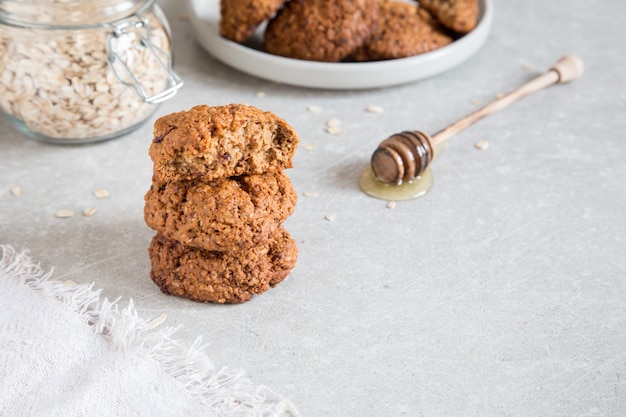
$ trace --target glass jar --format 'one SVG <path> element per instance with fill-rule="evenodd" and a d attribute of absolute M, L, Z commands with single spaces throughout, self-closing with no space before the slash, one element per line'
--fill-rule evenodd
<path fill-rule="evenodd" d="M 130 132 L 151 116 L 160 103 L 174 96 L 183 83 L 172 68 L 170 28 L 155 0 L 0 0 L 0 109 L 17 128 L 32 138 L 55 143 L 86 143 L 113 138 Z"/>

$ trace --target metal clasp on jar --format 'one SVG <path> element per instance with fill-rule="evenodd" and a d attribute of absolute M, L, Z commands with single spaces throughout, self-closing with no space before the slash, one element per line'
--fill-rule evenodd
<path fill-rule="evenodd" d="M 170 54 L 153 43 L 150 25 L 145 17 L 136 14 L 126 19 L 109 25 L 113 32 L 108 37 L 108 64 L 113 74 L 120 83 L 133 89 L 139 98 L 146 103 L 155 104 L 163 102 L 174 96 L 183 85 L 183 81 L 174 71 Z M 128 63 L 130 56 L 125 56 L 135 39 L 133 29 L 143 29 L 143 33 L 138 40 L 138 44 L 145 48 L 152 56 L 167 78 L 167 82 L 163 90 L 149 95 L 139 78 L 131 69 Z"/>

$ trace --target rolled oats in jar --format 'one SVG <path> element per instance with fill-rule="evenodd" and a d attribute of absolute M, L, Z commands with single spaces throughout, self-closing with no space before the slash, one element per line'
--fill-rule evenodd
<path fill-rule="evenodd" d="M 130 132 L 152 115 L 158 104 L 172 97 L 183 84 L 172 68 L 170 32 L 167 21 L 153 0 L 1 0 L 0 5 L 0 109 L 17 128 L 32 138 L 56 143 L 81 143 L 110 139 Z"/>

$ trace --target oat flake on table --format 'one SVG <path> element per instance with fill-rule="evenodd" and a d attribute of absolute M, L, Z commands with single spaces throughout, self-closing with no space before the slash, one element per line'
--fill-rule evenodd
<path fill-rule="evenodd" d="M 69 218 L 74 216 L 74 211 L 65 209 L 62 209 L 55 212 L 55 217 L 60 218 Z"/>
<path fill-rule="evenodd" d="M 475 143 L 475 146 L 477 149 L 484 150 L 488 149 L 489 145 L 489 143 L 488 142 L 484 140 L 481 140 Z"/>
<path fill-rule="evenodd" d="M 94 191 L 94 196 L 99 199 L 107 198 L 111 195 L 110 194 L 107 189 L 101 188 Z"/>
<path fill-rule="evenodd" d="M 86 208 L 83 212 L 83 216 L 86 217 L 90 217 L 94 215 L 96 213 L 97 209 L 94 207 L 88 207 L 90 208 Z"/>
<path fill-rule="evenodd" d="M 341 124 L 341 120 L 335 117 L 331 118 L 326 121 L 326 126 L 329 127 L 337 127 Z"/>
<path fill-rule="evenodd" d="M 326 130 L 327 133 L 337 136 L 342 135 L 345 133 L 345 129 L 339 127 L 333 126 L 327 126 L 325 130 Z"/>
<path fill-rule="evenodd" d="M 371 105 L 365 108 L 366 112 L 371 113 L 382 113 L 384 110 L 385 109 L 381 106 L 375 105 Z"/>
<path fill-rule="evenodd" d="M 322 107 L 315 105 L 309 105 L 308 107 L 307 105 L 307 110 L 312 113 L 317 114 L 318 114 L 322 113 L 323 109 Z"/>

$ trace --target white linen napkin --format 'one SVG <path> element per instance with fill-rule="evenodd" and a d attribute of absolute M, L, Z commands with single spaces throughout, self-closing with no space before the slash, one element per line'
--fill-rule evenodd
<path fill-rule="evenodd" d="M 109 301 L 90 285 L 78 285 L 72 281 L 57 281 L 31 261 L 26 252 L 17 252 L 9 245 L 0 245 L 0 416 L 183 416 L 242 416 L 276 417 L 300 416 L 293 405 L 266 387 L 254 385 L 241 372 L 232 374 L 227 369 L 216 369 L 205 352 L 206 348 L 199 339 L 190 347 L 174 339 L 175 328 L 159 328 L 139 317 L 130 300 L 128 307 L 121 308 L 118 301 Z"/>

